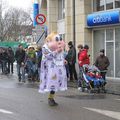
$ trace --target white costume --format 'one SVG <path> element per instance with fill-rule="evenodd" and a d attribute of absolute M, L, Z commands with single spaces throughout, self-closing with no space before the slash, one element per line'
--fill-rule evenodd
<path fill-rule="evenodd" d="M 40 92 L 44 93 L 45 92 L 55 91 L 55 92 L 59 90 L 64 91 L 62 90 L 67 90 L 67 80 L 66 71 L 64 63 L 64 56 L 63 52 L 60 52 L 58 53 L 54 51 L 52 51 L 48 48 L 47 44 L 45 44 L 42 49 L 42 55 L 41 68 L 40 78 L 41 82 L 40 84 L 39 91 Z"/>

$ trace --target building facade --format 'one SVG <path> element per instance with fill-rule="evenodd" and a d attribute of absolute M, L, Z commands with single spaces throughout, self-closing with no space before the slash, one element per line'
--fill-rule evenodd
<path fill-rule="evenodd" d="M 40 13 L 42 13 L 46 15 L 47 16 L 47 20 L 46 25 L 48 26 L 48 30 L 49 32 L 56 31 L 60 34 L 62 35 L 66 42 L 71 41 L 75 44 L 76 48 L 78 44 L 88 44 L 90 48 L 91 62 L 91 64 L 93 64 L 98 54 L 100 49 L 104 48 L 105 49 L 105 53 L 108 57 L 110 61 L 110 65 L 107 76 L 111 78 L 120 78 L 120 62 L 119 64 L 120 56 L 120 6 L 120 0 L 41 0 L 40 5 Z"/>

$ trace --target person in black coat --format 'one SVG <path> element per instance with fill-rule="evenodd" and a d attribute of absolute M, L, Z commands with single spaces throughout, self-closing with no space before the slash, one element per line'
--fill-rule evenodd
<path fill-rule="evenodd" d="M 109 60 L 107 56 L 105 56 L 105 50 L 103 49 L 100 50 L 100 54 L 96 59 L 94 64 L 97 68 L 98 66 L 98 68 L 101 72 L 101 74 L 104 80 L 106 80 L 106 75 L 108 67 L 110 64 Z"/>
<path fill-rule="evenodd" d="M 9 58 L 8 59 L 7 49 L 6 48 L 2 48 L 2 51 L 0 55 L 1 63 L 2 68 L 2 72 L 3 74 L 7 74 L 8 73 L 8 69 L 7 65 Z"/>
<path fill-rule="evenodd" d="M 18 47 L 18 48 L 15 53 L 15 58 L 17 62 L 17 70 L 19 82 L 21 81 L 21 77 L 22 77 L 22 81 L 25 82 L 25 75 L 24 68 L 25 54 L 25 50 L 24 50 L 22 45 L 20 44 Z M 22 71 L 22 73 L 19 72 Z"/>
<path fill-rule="evenodd" d="M 8 58 L 9 56 L 8 65 L 8 71 L 10 74 L 10 71 L 13 75 L 13 64 L 15 59 L 14 58 L 14 52 L 11 47 L 9 47 L 7 53 L 8 51 Z"/>
<path fill-rule="evenodd" d="M 76 71 L 75 67 L 76 59 L 76 50 L 72 43 L 72 42 L 71 40 L 68 44 L 69 50 L 67 55 L 65 59 L 67 60 L 69 67 L 70 77 L 70 81 L 73 81 L 75 78 L 76 82 L 78 80 Z M 74 78 L 73 80 L 73 76 L 74 74 Z"/>

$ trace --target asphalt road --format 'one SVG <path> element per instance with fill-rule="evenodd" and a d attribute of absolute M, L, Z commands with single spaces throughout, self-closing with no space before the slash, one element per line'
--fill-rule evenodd
<path fill-rule="evenodd" d="M 56 94 L 56 101 L 60 104 L 56 107 L 52 107 L 48 106 L 47 101 L 47 94 L 42 94 L 38 93 L 38 89 L 39 83 L 34 83 L 36 84 L 25 82 L 27 83 L 18 83 L 17 79 L 15 74 L 6 76 L 0 74 L 0 120 L 120 120 L 120 96 L 108 94 L 97 94 L 83 93 L 73 88 L 69 88 L 68 90 L 64 92 L 60 92 Z"/>

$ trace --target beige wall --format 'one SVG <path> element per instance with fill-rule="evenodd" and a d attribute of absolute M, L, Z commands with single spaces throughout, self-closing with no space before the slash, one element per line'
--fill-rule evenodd
<path fill-rule="evenodd" d="M 42 2 L 38 2 L 42 4 L 41 5 L 40 13 L 44 14 L 46 16 L 46 20 L 47 20 L 45 24 L 49 27 L 48 28 L 49 33 L 53 31 L 57 31 L 57 25 L 58 11 L 58 0 L 42 0 Z"/>
<path fill-rule="evenodd" d="M 58 12 L 58 0 L 47 0 L 47 14 L 48 26 L 49 32 L 56 31 L 57 31 L 57 26 Z"/>
<path fill-rule="evenodd" d="M 92 56 L 92 30 L 88 29 L 86 26 L 86 18 L 87 14 L 91 13 L 92 9 L 92 0 L 75 0 L 75 8 L 76 14 L 75 12 L 76 18 L 75 16 L 76 28 L 76 49 L 79 43 L 80 44 L 88 44 L 90 47 L 90 53 Z M 65 0 L 65 40 L 66 42 L 73 41 L 73 9 L 72 0 Z M 53 31 L 57 31 L 58 12 L 58 0 L 47 0 L 47 19 L 49 32 Z"/>
<path fill-rule="evenodd" d="M 92 47 L 93 48 L 92 33 L 92 30 L 87 28 L 86 25 L 87 27 L 86 23 L 86 19 L 87 15 L 91 13 L 92 11 L 92 0 L 84 0 L 84 4 L 85 10 L 84 8 L 85 18 L 85 23 L 84 36 L 84 42 L 88 44 L 90 48 L 89 51 L 90 56 L 91 54 L 91 64 L 93 61 L 92 60 L 93 56 L 92 49 L 93 51 Z"/>
<path fill-rule="evenodd" d="M 66 42 L 74 40 L 73 39 L 73 29 L 72 26 L 73 28 L 72 17 L 72 0 L 65 0 L 65 40 Z"/>

